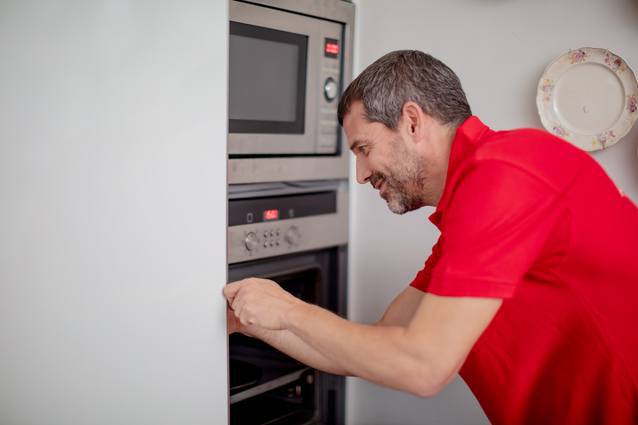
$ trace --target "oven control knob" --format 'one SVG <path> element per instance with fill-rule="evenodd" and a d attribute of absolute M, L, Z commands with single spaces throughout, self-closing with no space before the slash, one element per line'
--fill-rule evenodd
<path fill-rule="evenodd" d="M 330 102 L 334 100 L 338 95 L 338 87 L 336 82 L 332 77 L 328 77 L 325 81 L 324 86 L 324 95 L 326 99 Z"/>
<path fill-rule="evenodd" d="M 288 230 L 285 235 L 285 240 L 291 245 L 297 245 L 299 242 L 301 236 L 299 231 L 297 227 L 293 226 L 288 229 Z"/>
<path fill-rule="evenodd" d="M 246 236 L 244 240 L 245 245 L 248 250 L 252 251 L 257 248 L 258 244 L 259 246 L 259 241 L 257 235 L 253 232 L 249 232 Z"/>

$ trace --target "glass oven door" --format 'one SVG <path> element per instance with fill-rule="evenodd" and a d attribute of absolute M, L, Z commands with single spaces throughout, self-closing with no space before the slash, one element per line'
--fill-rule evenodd
<path fill-rule="evenodd" d="M 230 402 L 230 425 L 301 424 L 315 423 L 320 416 L 320 405 L 321 391 L 316 392 L 316 386 L 322 384 L 316 371 L 281 353 L 260 341 L 238 334 L 229 336 Z M 279 283 L 283 288 L 297 297 L 310 302 L 316 302 L 320 275 L 320 268 L 316 264 L 301 269 L 291 270 L 279 275 L 264 275 Z"/>
<path fill-rule="evenodd" d="M 230 425 L 247 425 L 321 424 L 330 425 L 342 423 L 343 395 L 343 378 L 323 374 L 287 356 L 261 341 L 239 334 L 229 336 L 229 361 Z M 317 304 L 335 311 L 339 310 L 340 298 L 337 272 L 341 256 L 337 247 L 317 251 L 233 264 L 229 266 L 229 282 L 253 276 L 272 279 L 288 292 L 307 302 Z"/>

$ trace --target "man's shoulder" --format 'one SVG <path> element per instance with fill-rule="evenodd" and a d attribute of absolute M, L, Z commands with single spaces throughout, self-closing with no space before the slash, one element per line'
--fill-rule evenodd
<path fill-rule="evenodd" d="M 498 159 L 506 161 L 519 162 L 524 164 L 538 158 L 544 158 L 543 163 L 550 166 L 556 163 L 564 164 L 566 162 L 582 162 L 588 156 L 585 152 L 570 143 L 543 130 L 530 128 L 509 130 L 493 131 L 486 135 L 477 147 L 475 154 L 475 159 Z"/>
<path fill-rule="evenodd" d="M 488 133 L 479 144 L 467 162 L 468 166 L 474 167 L 481 166 L 490 166 L 495 163 L 503 164 L 520 170 L 550 185 L 555 189 L 559 190 L 569 184 L 588 163 L 596 163 L 586 153 L 567 142 L 542 130 L 536 129 L 517 129 L 513 130 L 495 131 Z"/>

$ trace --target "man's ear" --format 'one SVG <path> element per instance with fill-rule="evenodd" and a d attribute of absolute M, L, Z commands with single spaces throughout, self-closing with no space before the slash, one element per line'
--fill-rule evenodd
<path fill-rule="evenodd" d="M 425 114 L 421 108 L 416 102 L 408 101 L 402 107 L 402 118 L 408 134 L 413 137 L 417 136 L 423 132 L 431 119 L 429 115 Z"/>

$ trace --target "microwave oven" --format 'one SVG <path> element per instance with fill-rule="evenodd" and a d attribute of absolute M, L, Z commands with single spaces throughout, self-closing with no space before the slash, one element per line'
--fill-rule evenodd
<path fill-rule="evenodd" d="M 337 118 L 338 98 L 351 70 L 350 45 L 354 8 L 352 4 L 338 0 L 302 2 L 267 0 L 258 3 L 230 0 L 229 16 L 228 148 L 229 162 L 229 184 L 257 182 L 348 178 L 347 149 L 341 148 L 342 134 Z"/>

